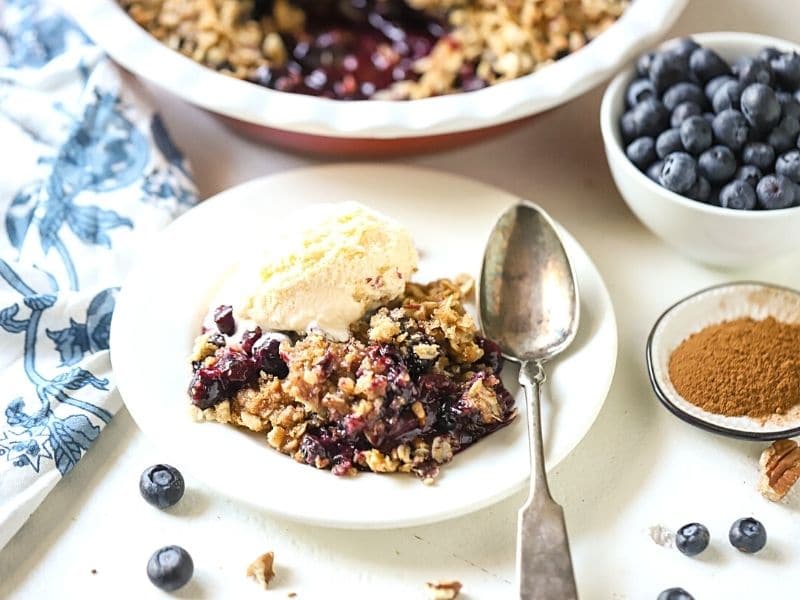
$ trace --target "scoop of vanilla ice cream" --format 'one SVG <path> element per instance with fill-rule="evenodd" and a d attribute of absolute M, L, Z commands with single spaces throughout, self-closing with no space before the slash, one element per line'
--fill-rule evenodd
<path fill-rule="evenodd" d="M 338 341 L 350 337 L 349 326 L 369 311 L 398 297 L 418 265 L 418 256 L 409 232 L 395 222 L 354 202 L 312 206 L 291 216 L 279 240 L 271 239 L 267 250 L 240 283 L 239 288 L 250 290 L 234 308 L 240 317 L 252 321 L 263 329 L 294 331 L 319 330 Z"/>

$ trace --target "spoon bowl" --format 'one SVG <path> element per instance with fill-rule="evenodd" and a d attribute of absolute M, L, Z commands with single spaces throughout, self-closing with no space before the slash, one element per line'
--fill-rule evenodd
<path fill-rule="evenodd" d="M 509 359 L 516 361 L 545 361 L 563 351 L 574 339 L 578 329 L 579 313 L 579 300 L 575 274 L 553 222 L 541 209 L 530 203 L 521 203 L 512 207 L 499 218 L 488 241 L 479 283 L 478 301 L 482 328 L 487 337 L 496 341 Z"/>

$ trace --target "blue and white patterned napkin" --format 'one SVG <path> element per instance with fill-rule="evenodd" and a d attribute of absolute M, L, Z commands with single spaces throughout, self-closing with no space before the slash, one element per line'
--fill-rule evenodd
<path fill-rule="evenodd" d="M 154 233 L 196 202 L 196 192 L 184 158 L 173 144 L 143 89 L 120 72 L 77 28 L 44 0 L 0 0 L 0 247 L 0 548 L 9 540 L 59 480 L 71 470 L 119 408 L 108 356 L 110 322 L 120 281 L 136 254 Z"/>

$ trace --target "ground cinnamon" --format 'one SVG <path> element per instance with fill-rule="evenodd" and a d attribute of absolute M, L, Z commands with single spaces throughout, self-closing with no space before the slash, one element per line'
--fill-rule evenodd
<path fill-rule="evenodd" d="M 669 376 L 677 392 L 688 401 L 709 412 L 729 416 L 744 416 L 763 418 L 776 414 L 783 414 L 800 403 L 800 324 L 786 324 L 770 317 L 759 321 L 747 317 L 710 326 L 684 340 L 673 352 L 669 361 Z"/>

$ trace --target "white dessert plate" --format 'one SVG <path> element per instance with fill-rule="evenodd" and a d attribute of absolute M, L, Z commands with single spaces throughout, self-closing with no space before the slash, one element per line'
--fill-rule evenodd
<path fill-rule="evenodd" d="M 691 403 L 680 395 L 672 383 L 669 374 L 669 360 L 672 353 L 685 339 L 709 326 L 741 318 L 760 320 L 770 317 L 785 323 L 800 323 L 800 291 L 764 283 L 746 281 L 723 284 L 704 289 L 680 301 L 665 311 L 655 324 L 647 342 L 646 357 L 651 384 L 658 398 L 665 408 L 684 421 L 707 431 L 738 438 L 759 441 L 782 439 L 800 435 L 800 407 L 795 407 L 786 414 L 760 419 L 743 416 L 734 417 L 711 413 Z"/>
<path fill-rule="evenodd" d="M 529 468 L 524 406 L 516 381 L 516 368 L 508 363 L 503 380 L 516 397 L 521 414 L 515 422 L 457 455 L 431 487 L 412 476 L 363 473 L 347 479 L 299 463 L 267 446 L 264 436 L 216 423 L 194 423 L 189 416 L 186 389 L 190 373 L 186 360 L 218 282 L 251 248 L 270 243 L 283 215 L 292 209 L 316 203 L 355 200 L 393 217 L 409 229 L 422 256 L 417 281 L 479 272 L 485 242 L 496 218 L 518 198 L 509 193 L 466 179 L 415 168 L 387 166 L 351 165 L 302 169 L 254 180 L 223 192 L 179 218 L 154 240 L 124 282 L 112 324 L 111 355 L 117 382 L 128 410 L 144 433 L 170 453 L 179 468 L 218 491 L 261 508 L 273 514 L 318 525 L 348 528 L 390 528 L 438 521 L 468 513 L 503 499 L 527 484 Z M 573 347 L 550 366 L 543 420 L 548 468 L 556 466 L 582 440 L 602 407 L 613 376 L 617 352 L 617 328 L 610 299 L 600 275 L 580 245 L 568 233 L 563 233 L 566 248 L 575 266 L 581 293 L 581 327 Z"/>

